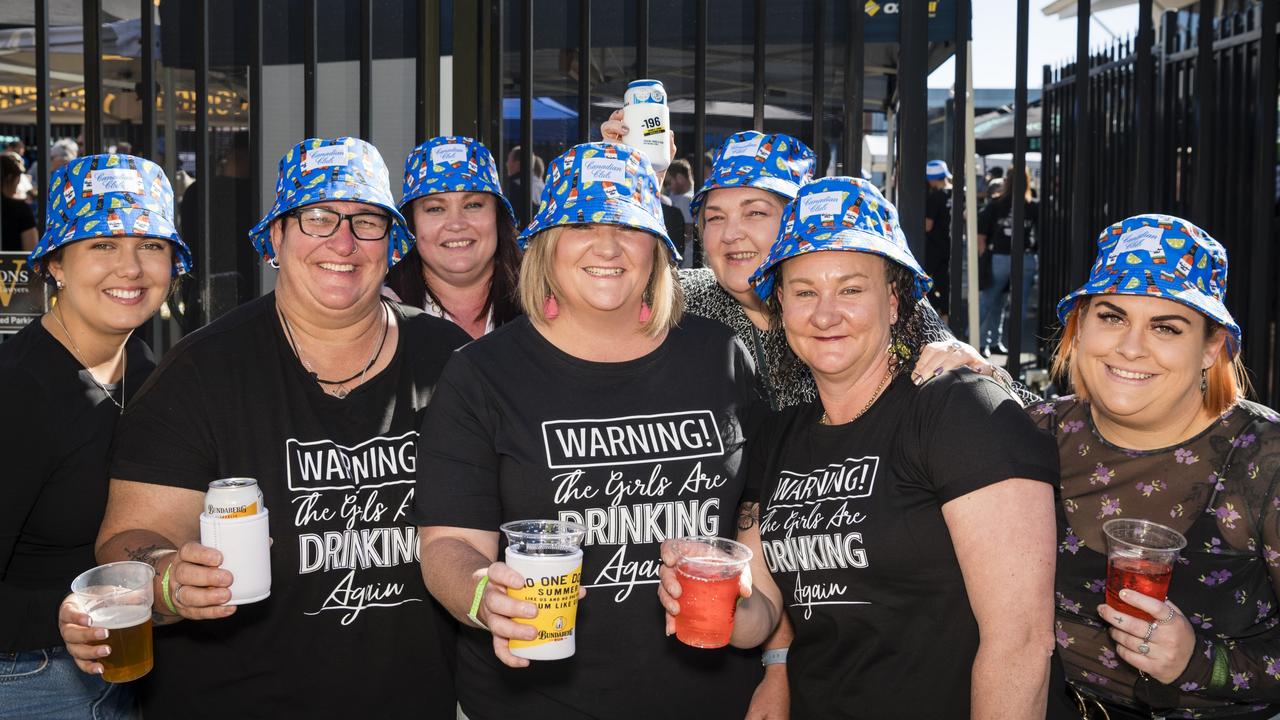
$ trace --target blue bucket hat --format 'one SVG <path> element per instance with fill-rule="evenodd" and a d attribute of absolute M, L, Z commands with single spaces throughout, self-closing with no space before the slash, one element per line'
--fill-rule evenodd
<path fill-rule="evenodd" d="M 559 225 L 598 223 L 619 225 L 643 230 L 660 238 L 677 261 L 680 255 L 667 233 L 663 219 L 657 181 L 650 162 L 642 151 L 618 143 L 596 142 L 574 146 L 553 161 L 548 168 L 545 185 L 537 214 L 517 239 L 522 250 L 534 235 Z"/>
<path fill-rule="evenodd" d="M 332 139 L 309 138 L 296 145 L 280 159 L 275 203 L 263 219 L 250 230 L 250 238 L 255 248 L 266 261 L 276 256 L 270 240 L 270 222 L 296 208 L 325 201 L 350 201 L 370 204 L 386 209 L 392 218 L 388 248 L 388 265 L 392 266 L 408 252 L 414 240 L 391 195 L 388 170 L 378 150 L 372 145 L 358 138 L 341 137 Z"/>
<path fill-rule="evenodd" d="M 418 145 L 406 159 L 402 199 L 400 205 L 401 212 L 406 212 L 412 200 L 429 195 L 448 192 L 485 192 L 496 196 L 506 210 L 514 226 L 519 224 L 509 200 L 503 194 L 495 160 L 489 150 L 477 140 L 461 136 L 439 136 Z"/>
<path fill-rule="evenodd" d="M 929 180 L 940 180 L 953 177 L 945 161 L 941 160 L 931 160 L 926 165 L 926 178 Z"/>
<path fill-rule="evenodd" d="M 102 154 L 77 158 L 55 171 L 50 181 L 45 232 L 27 259 L 34 271 L 41 272 L 43 258 L 62 246 L 85 239 L 126 235 L 157 238 L 169 241 L 174 250 L 174 275 L 187 273 L 193 268 L 190 248 L 179 236 L 174 224 L 174 193 L 162 168 L 149 160 L 125 154 Z"/>
<path fill-rule="evenodd" d="M 766 260 L 751 277 L 750 281 L 759 297 L 766 300 L 774 288 L 777 266 L 785 260 L 805 253 L 832 250 L 855 251 L 880 255 L 909 269 L 916 278 L 914 296 L 918 301 L 934 284 L 914 257 L 901 229 L 896 208 L 886 200 L 873 184 L 860 178 L 844 177 L 827 177 L 804 185 L 783 213 L 779 234 Z"/>
<path fill-rule="evenodd" d="M 716 152 L 711 172 L 691 202 L 690 212 L 696 218 L 708 193 L 714 189 L 736 187 L 753 187 L 771 191 L 789 201 L 795 198 L 800 187 L 812 179 L 816 165 L 816 157 L 811 149 L 795 137 L 782 133 L 766 134 L 754 131 L 744 131 L 730 136 Z"/>
<path fill-rule="evenodd" d="M 1145 214 L 1127 218 L 1108 227 L 1098 236 L 1099 251 L 1088 280 L 1083 286 L 1064 297 L 1057 305 L 1058 318 L 1064 324 L 1077 299 L 1086 295 L 1118 294 L 1166 298 L 1185 305 L 1226 328 L 1229 334 L 1228 351 L 1232 357 L 1239 350 L 1243 333 L 1223 303 L 1227 288 L 1228 258 L 1224 247 L 1199 227 L 1181 218 L 1159 214 Z"/>

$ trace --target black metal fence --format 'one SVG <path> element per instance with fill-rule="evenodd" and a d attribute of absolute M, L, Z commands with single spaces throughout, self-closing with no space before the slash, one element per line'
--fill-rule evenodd
<path fill-rule="evenodd" d="M 1057 300 L 1082 282 L 1096 251 L 1095 236 L 1111 222 L 1146 211 L 1181 216 L 1208 230 L 1228 250 L 1231 268 L 1227 305 L 1244 330 L 1244 357 L 1260 399 L 1273 407 L 1280 401 L 1280 353 L 1275 336 L 1280 309 L 1280 255 L 1277 251 L 1277 104 L 1276 65 L 1277 1 L 1265 0 L 1229 14 L 1215 17 L 1212 0 L 1190 9 L 1163 14 L 1159 39 L 1152 32 L 1150 0 L 1143 0 L 1138 34 L 1087 54 L 1087 79 L 1080 78 L 1077 62 L 1044 68 L 1041 226 L 1041 335 L 1048 338 L 1056 321 L 1052 311 Z"/>

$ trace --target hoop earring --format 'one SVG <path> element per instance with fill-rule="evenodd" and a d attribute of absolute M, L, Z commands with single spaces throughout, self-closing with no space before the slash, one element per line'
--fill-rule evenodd
<path fill-rule="evenodd" d="M 280 265 L 278 260 L 274 255 L 268 259 L 268 265 L 274 269 L 279 269 Z"/>

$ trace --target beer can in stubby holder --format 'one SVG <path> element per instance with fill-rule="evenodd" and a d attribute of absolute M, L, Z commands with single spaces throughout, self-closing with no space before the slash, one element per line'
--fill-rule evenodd
<path fill-rule="evenodd" d="M 205 498 L 205 512 L 212 517 L 221 518 L 233 518 L 251 516 L 261 513 L 265 507 L 262 494 L 256 480 L 252 478 L 225 478 L 211 482 Z"/>
<path fill-rule="evenodd" d="M 629 130 L 623 139 L 623 143 L 642 150 L 649 159 L 655 172 L 666 170 L 671 162 L 668 134 L 670 130 L 669 110 L 664 86 L 659 80 L 643 79 L 630 82 L 624 94 L 624 122 Z"/>

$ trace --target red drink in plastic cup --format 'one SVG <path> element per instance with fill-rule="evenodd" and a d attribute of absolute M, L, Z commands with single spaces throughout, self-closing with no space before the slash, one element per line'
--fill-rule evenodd
<path fill-rule="evenodd" d="M 1175 530 L 1149 521 L 1137 519 L 1112 519 L 1103 524 L 1103 529 L 1106 540 L 1108 559 L 1106 589 L 1106 602 L 1109 607 L 1148 622 L 1155 621 L 1152 616 L 1121 600 L 1119 596 L 1120 591 L 1127 589 L 1162 601 L 1166 599 L 1174 562 L 1187 540 Z"/>
<path fill-rule="evenodd" d="M 751 550 L 740 543 L 720 538 L 685 538 L 677 541 L 677 578 L 681 586 L 680 611 L 675 620 L 677 638 L 688 645 L 701 648 L 717 648 L 726 646 L 730 641 L 739 592 L 739 578 L 752 556 Z"/>

